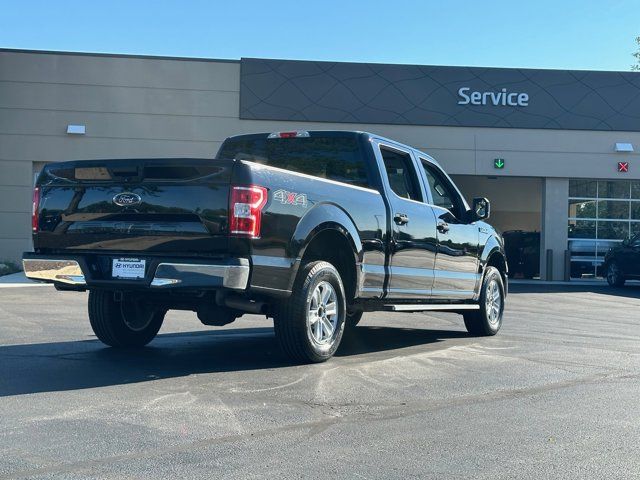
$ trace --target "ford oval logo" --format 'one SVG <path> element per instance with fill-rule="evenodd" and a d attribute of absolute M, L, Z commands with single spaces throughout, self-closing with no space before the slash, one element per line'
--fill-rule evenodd
<path fill-rule="evenodd" d="M 140 195 L 133 193 L 128 192 L 124 192 L 116 195 L 112 199 L 114 204 L 124 207 L 129 206 L 139 205 L 142 201 Z"/>

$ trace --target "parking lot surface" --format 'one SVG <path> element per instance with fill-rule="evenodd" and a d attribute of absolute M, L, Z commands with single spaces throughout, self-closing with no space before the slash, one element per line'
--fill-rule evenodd
<path fill-rule="evenodd" d="M 251 315 L 223 328 L 204 327 L 190 312 L 170 312 L 158 338 L 142 351 L 119 351 L 102 346 L 91 333 L 86 314 L 86 295 L 43 287 L 0 289 L 0 478 L 151 478 L 156 479 L 199 478 L 640 478 L 640 288 L 512 286 L 502 331 L 492 338 L 469 338 L 459 316 L 451 314 L 368 313 L 332 361 L 317 365 L 291 365 L 277 350 L 271 321 Z"/>

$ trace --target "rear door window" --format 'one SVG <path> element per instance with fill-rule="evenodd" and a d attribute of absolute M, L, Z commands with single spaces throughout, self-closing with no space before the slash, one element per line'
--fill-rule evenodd
<path fill-rule="evenodd" d="M 418 201 L 422 201 L 422 197 L 418 180 L 410 154 L 401 152 L 383 147 L 380 148 L 388 180 L 391 188 L 396 195 L 402 198 Z"/>

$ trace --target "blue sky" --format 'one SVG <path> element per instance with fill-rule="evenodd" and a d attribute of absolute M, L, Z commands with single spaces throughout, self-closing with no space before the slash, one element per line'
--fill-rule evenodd
<path fill-rule="evenodd" d="M 224 58 L 254 57 L 420 64 L 610 70 L 629 70 L 633 60 L 634 38 L 640 35 L 640 0 L 473 1 L 408 1 L 402 0 L 372 1 L 228 1 L 145 1 L 62 0 L 58 1 L 0 0 L 0 47 L 14 48 Z"/>

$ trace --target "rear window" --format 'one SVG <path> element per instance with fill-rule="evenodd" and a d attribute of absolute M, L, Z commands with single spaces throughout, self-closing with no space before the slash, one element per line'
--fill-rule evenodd
<path fill-rule="evenodd" d="M 352 137 L 320 137 L 298 138 L 240 138 L 227 140 L 221 148 L 217 158 L 230 158 L 249 161 L 354 185 L 368 187 L 369 185 L 364 160 L 357 139 Z"/>

